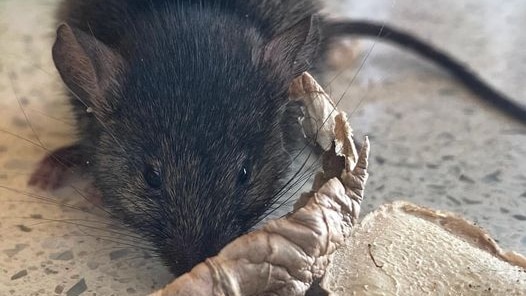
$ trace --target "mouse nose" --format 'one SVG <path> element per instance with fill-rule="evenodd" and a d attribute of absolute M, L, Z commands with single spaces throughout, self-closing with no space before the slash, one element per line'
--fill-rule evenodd
<path fill-rule="evenodd" d="M 189 271 L 196 265 L 207 258 L 196 253 L 192 250 L 182 250 L 180 254 L 178 254 L 177 258 L 174 263 L 173 261 L 170 266 L 172 270 L 171 270 L 175 275 L 180 275 Z"/>
<path fill-rule="evenodd" d="M 171 271 L 174 275 L 178 276 L 190 271 L 194 266 L 202 262 L 209 257 L 216 255 L 216 250 L 209 247 L 208 249 L 206 245 L 200 246 L 195 246 L 197 245 L 189 246 L 184 244 L 179 246 L 176 250 L 172 250 L 165 256 L 165 261 L 169 266 Z"/>

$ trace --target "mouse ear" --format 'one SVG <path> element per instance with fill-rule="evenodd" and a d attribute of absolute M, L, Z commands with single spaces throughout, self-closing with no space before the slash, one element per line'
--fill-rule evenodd
<path fill-rule="evenodd" d="M 291 78 L 295 78 L 305 71 L 308 70 L 315 59 L 320 40 L 319 16 L 313 15 L 302 20 L 287 30 L 272 39 L 265 47 L 264 60 L 276 63 L 279 67 L 287 66 L 287 74 L 292 74 Z"/>
<path fill-rule="evenodd" d="M 57 29 L 57 37 L 52 50 L 53 59 L 56 67 L 61 77 L 69 89 L 81 100 L 96 112 L 104 113 L 110 111 L 111 107 L 109 103 L 104 97 L 105 92 L 110 85 L 109 84 L 115 76 L 122 62 L 122 60 L 120 56 L 94 37 L 63 22 Z"/>

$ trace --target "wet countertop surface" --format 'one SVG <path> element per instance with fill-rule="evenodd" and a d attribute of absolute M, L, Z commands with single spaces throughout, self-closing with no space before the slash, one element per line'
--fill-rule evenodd
<path fill-rule="evenodd" d="M 51 62 L 50 48 L 54 37 L 53 13 L 57 0 L 3 0 L 0 6 L 0 295 L 143 295 L 171 280 L 170 274 L 149 251 L 149 246 L 134 234 L 128 232 L 108 219 L 103 209 L 92 206 L 83 198 L 87 184 L 82 180 L 71 180 L 71 186 L 52 193 L 35 191 L 26 186 L 27 178 L 46 151 L 73 141 L 72 122 L 58 76 Z M 361 56 L 346 70 L 327 74 L 337 77 L 328 88 L 335 99 L 345 91 L 341 105 L 350 115 L 352 125 L 358 136 L 369 135 L 372 147 L 371 175 L 366 192 L 365 208 L 368 212 L 384 202 L 400 199 L 461 214 L 488 230 L 503 248 L 526 253 L 526 140 L 526 128 L 487 107 L 441 70 L 407 52 L 385 44 L 360 40 Z M 384 21 L 408 30 L 442 48 L 466 63 L 493 85 L 526 105 L 526 84 L 522 81 L 526 74 L 526 37 L 522 32 L 525 22 L 526 4 L 522 1 L 472 0 L 434 0 L 414 2 L 409 0 L 387 1 L 382 0 L 356 1 L 332 1 L 330 10 L 346 16 Z M 369 57 L 350 86 L 359 64 L 365 56 Z"/>

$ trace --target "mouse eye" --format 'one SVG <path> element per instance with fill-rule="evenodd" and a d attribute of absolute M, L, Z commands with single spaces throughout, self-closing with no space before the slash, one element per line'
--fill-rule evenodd
<path fill-rule="evenodd" d="M 246 185 L 250 178 L 250 171 L 248 167 L 249 166 L 243 166 L 239 173 L 237 181 L 239 185 Z"/>
<path fill-rule="evenodd" d="M 162 184 L 162 180 L 159 171 L 151 167 L 147 167 L 143 174 L 145 180 L 150 187 L 156 189 L 160 188 Z"/>

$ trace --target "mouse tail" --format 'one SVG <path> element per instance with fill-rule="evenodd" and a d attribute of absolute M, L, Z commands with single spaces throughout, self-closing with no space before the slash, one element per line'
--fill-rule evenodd
<path fill-rule="evenodd" d="M 376 23 L 368 21 L 334 21 L 326 20 L 323 25 L 322 31 L 324 36 L 321 53 L 328 53 L 328 48 L 331 42 L 346 36 L 360 36 L 374 38 L 392 43 L 412 51 L 424 58 L 447 70 L 453 76 L 478 97 L 507 115 L 517 120 L 523 124 L 526 124 L 526 107 L 518 103 L 504 94 L 489 85 L 474 72 L 462 63 L 444 52 L 434 47 L 410 34 L 384 24 Z"/>

